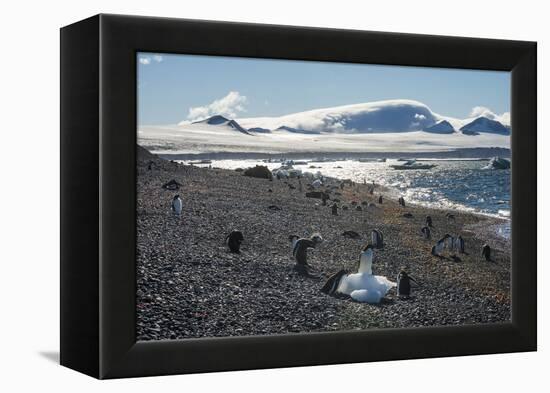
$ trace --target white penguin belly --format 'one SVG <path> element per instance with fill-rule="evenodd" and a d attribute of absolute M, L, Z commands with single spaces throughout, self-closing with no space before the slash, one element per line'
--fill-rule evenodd
<path fill-rule="evenodd" d="M 181 200 L 177 200 L 173 202 L 173 204 L 174 212 L 179 215 L 182 211 L 182 202 Z"/>
<path fill-rule="evenodd" d="M 379 303 L 382 299 L 392 287 L 397 285 L 383 276 L 377 276 L 366 273 L 356 273 L 343 277 L 338 287 L 338 292 L 351 296 L 355 300 L 360 302 L 375 303 Z"/>

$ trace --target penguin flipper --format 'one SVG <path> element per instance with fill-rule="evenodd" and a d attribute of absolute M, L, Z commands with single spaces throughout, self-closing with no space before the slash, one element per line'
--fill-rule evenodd
<path fill-rule="evenodd" d="M 329 295 L 335 295 L 337 291 L 341 278 L 349 272 L 343 269 L 335 273 L 329 277 L 321 289 L 321 293 L 322 292 Z"/>

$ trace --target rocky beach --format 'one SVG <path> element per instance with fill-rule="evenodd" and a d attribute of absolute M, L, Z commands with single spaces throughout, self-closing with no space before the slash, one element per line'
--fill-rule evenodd
<path fill-rule="evenodd" d="M 242 171 L 185 165 L 156 157 L 140 149 L 137 164 L 137 340 L 148 340 L 300 333 L 324 331 L 454 325 L 504 322 L 510 320 L 510 241 L 496 235 L 494 228 L 502 224 L 501 219 L 464 212 L 432 209 L 408 204 L 403 208 L 382 186 L 367 184 L 346 184 L 342 190 L 337 179 L 327 179 L 320 190 L 330 197 L 325 206 L 321 199 L 306 196 L 308 182 L 304 178 L 301 192 L 297 179 L 264 179 L 245 176 Z M 355 273 L 360 252 L 371 239 L 371 231 L 376 228 L 384 234 L 384 248 L 375 250 L 373 273 L 395 281 L 399 271 L 406 270 L 418 283 L 409 299 L 400 299 L 392 288 L 380 304 L 367 304 L 328 296 L 320 291 L 327 278 L 341 268 Z M 289 235 L 307 236 L 319 232 L 325 240 L 316 248 L 308 251 L 308 262 L 312 267 L 312 276 L 304 276 L 295 270 Z M 466 254 L 445 254 L 440 258 L 429 253 L 435 242 L 447 233 L 464 238 Z M 233 230 L 240 230 L 244 236 L 240 254 L 230 253 L 224 238 Z M 183 213 L 178 217 L 170 211 L 171 200 L 177 193 L 183 201 Z M 432 240 L 423 239 L 421 232 L 428 214 L 433 219 Z M 492 262 L 481 258 L 481 247 L 487 243 L 492 247 Z M 179 184 L 179 190 L 169 190 L 161 186 L 173 179 Z M 332 215 L 331 207 L 336 202 L 339 215 Z"/>

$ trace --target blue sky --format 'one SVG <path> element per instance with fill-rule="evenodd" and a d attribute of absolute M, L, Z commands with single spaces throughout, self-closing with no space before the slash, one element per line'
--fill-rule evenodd
<path fill-rule="evenodd" d="M 201 115 L 225 111 L 225 116 L 247 117 L 278 116 L 312 109 L 390 99 L 413 99 L 425 104 L 438 114 L 459 118 L 468 118 L 474 107 L 484 107 L 499 115 L 510 110 L 510 74 L 506 72 L 353 64 L 204 56 L 140 53 L 138 57 L 138 125 L 174 124 L 184 120 L 198 120 Z"/>

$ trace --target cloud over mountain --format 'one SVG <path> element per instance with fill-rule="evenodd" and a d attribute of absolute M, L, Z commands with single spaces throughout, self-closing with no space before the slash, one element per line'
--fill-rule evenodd
<path fill-rule="evenodd" d="M 235 118 L 240 113 L 246 111 L 245 106 L 247 102 L 247 97 L 242 95 L 237 91 L 230 91 L 227 95 L 208 104 L 203 106 L 193 107 L 189 108 L 189 112 L 187 118 L 187 120 L 192 122 L 195 121 L 203 120 L 215 115 L 219 115 L 230 118 Z"/>

